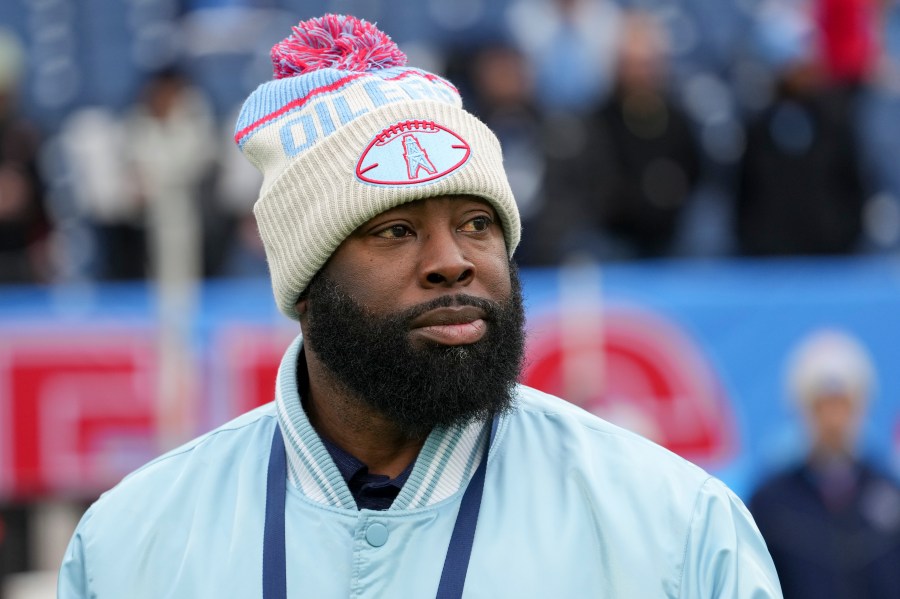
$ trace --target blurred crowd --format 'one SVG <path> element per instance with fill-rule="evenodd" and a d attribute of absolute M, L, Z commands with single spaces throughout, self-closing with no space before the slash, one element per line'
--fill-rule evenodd
<path fill-rule="evenodd" d="M 474 0 L 461 3 L 455 16 L 429 1 L 423 14 L 409 14 L 443 33 L 417 36 L 408 26 L 397 40 L 415 63 L 444 72 L 460 87 L 468 106 L 494 129 L 503 143 L 507 168 L 524 221 L 525 236 L 517 259 L 524 266 L 669 257 L 829 255 L 895 251 L 900 245 L 900 176 L 891 159 L 900 151 L 900 4 L 894 0 L 733 0 L 713 9 L 708 3 L 594 0 L 509 0 L 489 5 Z M 169 11 L 156 19 L 168 26 L 168 36 L 137 35 L 130 68 L 117 67 L 119 93 L 91 93 L 88 78 L 67 80 L 60 65 L 40 63 L 53 34 L 35 27 L 25 32 L 6 27 L 0 34 L 0 283 L 125 280 L 162 275 L 174 281 L 210 276 L 265 275 L 265 262 L 251 213 L 260 179 L 238 153 L 231 138 L 237 104 L 254 86 L 268 78 L 265 65 L 270 33 L 293 7 L 290 2 L 163 0 Z M 38 19 L 59 3 L 77 25 L 79 5 L 62 0 L 22 1 L 18 15 Z M 360 16 L 390 18 L 371 1 Z"/>

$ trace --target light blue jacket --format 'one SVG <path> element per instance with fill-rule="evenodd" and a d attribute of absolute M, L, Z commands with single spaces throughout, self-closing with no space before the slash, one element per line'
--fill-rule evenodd
<path fill-rule="evenodd" d="M 434 598 L 462 493 L 488 442 L 483 424 L 431 433 L 401 494 L 388 511 L 357 510 L 343 479 L 306 418 L 300 404 L 294 371 L 301 342 L 298 338 L 285 355 L 277 381 L 276 401 L 245 415 L 139 469 L 98 500 L 85 515 L 71 541 L 60 572 L 58 598 L 140 599 L 261 598 L 263 528 L 268 457 L 276 421 L 283 427 L 289 470 L 286 516 L 287 596 L 301 598 Z M 657 445 L 599 419 L 559 399 L 520 386 L 515 410 L 501 418 L 490 450 L 483 499 L 464 594 L 466 598 L 494 598 L 761 599 L 782 597 L 767 549 L 745 507 L 721 482 Z M 383 546 L 370 545 L 366 532 L 373 523 L 383 524 L 389 532 Z"/>

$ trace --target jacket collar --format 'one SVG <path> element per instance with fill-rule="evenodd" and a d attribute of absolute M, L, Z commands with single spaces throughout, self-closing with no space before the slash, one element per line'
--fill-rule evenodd
<path fill-rule="evenodd" d="M 289 481 L 305 496 L 316 503 L 356 511 L 355 501 L 340 472 L 307 417 L 301 403 L 296 372 L 298 360 L 302 346 L 302 338 L 298 336 L 285 353 L 278 371 L 275 402 L 278 422 L 285 440 Z M 407 510 L 433 505 L 449 497 L 465 487 L 475 470 L 486 448 L 488 428 L 484 422 L 475 422 L 465 426 L 448 428 L 438 427 L 431 432 L 419 454 L 412 472 L 389 510 Z"/>

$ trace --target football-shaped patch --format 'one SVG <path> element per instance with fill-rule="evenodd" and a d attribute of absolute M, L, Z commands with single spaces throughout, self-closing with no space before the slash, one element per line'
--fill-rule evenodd
<path fill-rule="evenodd" d="M 356 174 L 361 181 L 379 185 L 409 185 L 427 182 L 446 176 L 464 164 L 469 158 L 471 151 L 469 144 L 458 135 L 441 125 L 425 120 L 407 120 L 395 124 L 381 131 L 368 145 L 357 163 Z"/>

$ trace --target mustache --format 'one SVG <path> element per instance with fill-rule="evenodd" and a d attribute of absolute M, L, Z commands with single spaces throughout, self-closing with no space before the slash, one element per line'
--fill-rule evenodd
<path fill-rule="evenodd" d="M 486 314 L 486 320 L 496 320 L 496 316 L 502 309 L 501 304 L 494 301 L 465 294 L 455 294 L 442 296 L 408 308 L 397 314 L 396 318 L 400 321 L 407 325 L 425 313 L 438 308 L 442 308 L 454 306 L 469 306 L 481 309 Z"/>

